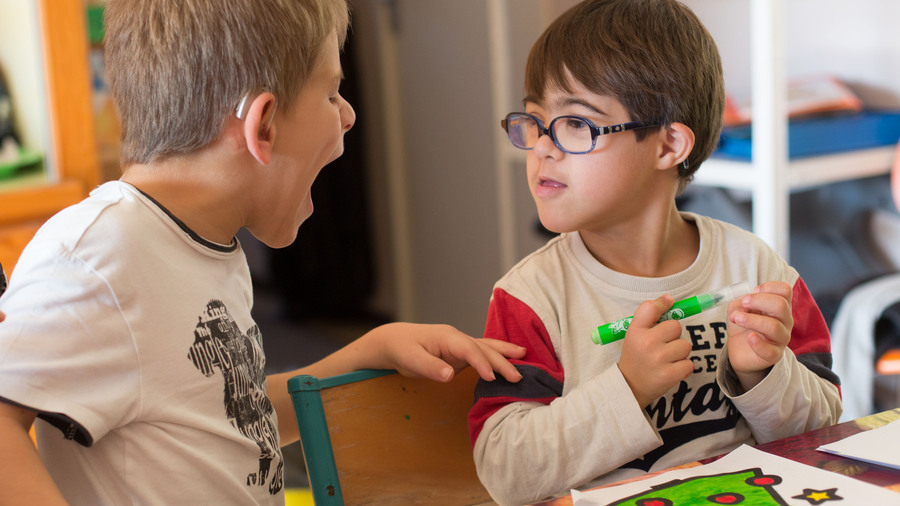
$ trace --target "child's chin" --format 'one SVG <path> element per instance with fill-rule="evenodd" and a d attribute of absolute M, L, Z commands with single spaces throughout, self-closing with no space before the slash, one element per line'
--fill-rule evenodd
<path fill-rule="evenodd" d="M 543 229 L 542 231 L 545 231 L 551 234 L 558 234 L 575 231 L 569 224 L 568 224 L 560 220 L 555 220 L 550 217 L 544 217 L 539 215 L 540 225 Z"/>

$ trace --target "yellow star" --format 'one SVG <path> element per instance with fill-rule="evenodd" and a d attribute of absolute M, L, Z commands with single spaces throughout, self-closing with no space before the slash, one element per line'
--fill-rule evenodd
<path fill-rule="evenodd" d="M 825 500 L 830 499 L 830 497 L 827 491 L 818 491 L 812 492 L 806 498 L 817 501 L 821 501 Z"/>
<path fill-rule="evenodd" d="M 842 500 L 842 497 L 837 495 L 837 488 L 833 488 L 824 490 L 818 490 L 806 488 L 801 495 L 793 496 L 794 499 L 803 499 L 807 501 L 812 505 L 819 505 L 826 501 L 833 501 Z"/>

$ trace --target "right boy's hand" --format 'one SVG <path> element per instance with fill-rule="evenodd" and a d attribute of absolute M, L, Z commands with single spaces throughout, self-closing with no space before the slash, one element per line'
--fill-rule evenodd
<path fill-rule="evenodd" d="M 642 409 L 681 381 L 689 377 L 693 370 L 693 365 L 689 357 L 692 345 L 688 340 L 680 339 L 682 328 L 678 321 L 668 320 L 657 324 L 658 319 L 675 303 L 671 295 L 664 295 L 654 300 L 645 301 L 638 307 L 630 324 L 623 342 L 623 347 L 618 366 Z"/>

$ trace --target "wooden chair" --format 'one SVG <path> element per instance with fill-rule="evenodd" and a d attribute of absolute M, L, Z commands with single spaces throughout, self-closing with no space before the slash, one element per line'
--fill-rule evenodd
<path fill-rule="evenodd" d="M 467 505 L 489 502 L 490 497 L 477 478 L 468 437 L 466 416 L 473 403 L 474 387 L 478 377 L 473 368 L 466 368 L 449 383 L 403 377 L 394 371 L 370 370 L 321 379 L 311 376 L 297 376 L 289 380 L 288 385 L 297 417 L 311 491 L 317 505 L 370 504 L 398 505 L 427 504 Z"/>

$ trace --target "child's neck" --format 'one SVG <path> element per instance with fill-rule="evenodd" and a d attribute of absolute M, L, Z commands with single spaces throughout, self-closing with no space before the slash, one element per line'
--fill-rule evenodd
<path fill-rule="evenodd" d="M 205 239 L 219 244 L 229 244 L 242 225 L 241 202 L 234 194 L 233 183 L 235 177 L 222 165 L 201 156 L 170 160 L 146 165 L 137 164 L 127 167 L 120 179 L 135 186 L 156 200 L 192 230 Z"/>
<path fill-rule="evenodd" d="M 579 231 L 583 241 L 593 256 L 605 266 L 617 272 L 635 276 L 656 278 L 676 274 L 685 270 L 695 261 L 699 251 L 700 238 L 696 225 L 683 219 L 673 204 L 664 214 L 663 219 L 657 216 L 649 220 L 647 215 L 628 223 L 622 223 L 601 231 Z"/>

